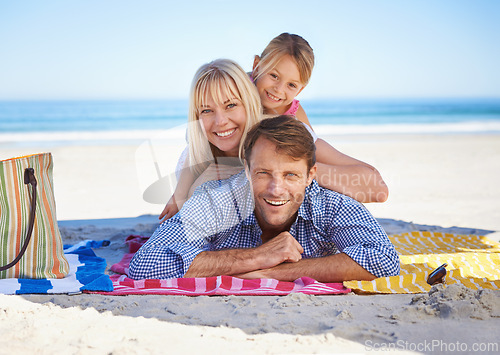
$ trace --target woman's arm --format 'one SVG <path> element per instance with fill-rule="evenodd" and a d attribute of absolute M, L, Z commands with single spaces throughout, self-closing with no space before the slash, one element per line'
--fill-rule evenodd
<path fill-rule="evenodd" d="M 388 196 L 388 188 L 378 171 L 370 165 L 342 153 L 323 140 L 318 138 L 316 145 L 317 174 L 316 179 L 321 186 L 346 195 L 362 203 L 371 202 L 383 202 L 387 200 Z"/>
<path fill-rule="evenodd" d="M 177 185 L 175 190 L 159 217 L 162 223 L 163 222 L 168 219 L 175 215 L 181 208 L 184 203 L 188 198 L 189 191 L 195 180 L 195 175 L 189 167 L 188 160 L 187 158 L 184 166 L 180 173 Z"/>

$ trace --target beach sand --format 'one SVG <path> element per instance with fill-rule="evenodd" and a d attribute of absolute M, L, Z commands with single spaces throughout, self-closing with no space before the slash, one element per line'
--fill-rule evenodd
<path fill-rule="evenodd" d="M 265 296 L 184 297 L 180 296 L 148 296 L 54 295 L 0 296 L 0 353 L 26 352 L 53 353 L 215 353 L 366 353 L 397 348 L 406 352 L 426 353 L 483 350 L 494 353 L 499 351 L 500 291 L 473 291 L 457 286 L 444 288 L 436 287 L 430 294 L 410 295 L 366 295 L 314 296 L 295 294 L 283 297 Z M 366 204 L 367 208 L 377 217 L 389 234 L 418 230 L 429 230 L 468 234 L 481 234 L 498 241 L 500 233 L 500 190 L 496 185 L 500 179 L 500 135 L 399 135 L 333 136 L 326 139 L 343 152 L 374 165 L 382 174 L 390 189 L 390 199 L 382 204 Z M 95 249 L 98 255 L 106 258 L 108 267 L 119 260 L 127 250 L 122 241 L 130 234 L 150 235 L 156 227 L 157 216 L 164 207 L 144 202 L 142 195 L 147 183 L 156 181 L 138 159 L 141 148 L 139 144 L 77 145 L 19 145 L 0 142 L 0 159 L 43 151 L 52 151 L 54 158 L 54 179 L 58 218 L 64 242 L 70 244 L 87 239 L 108 239 L 113 242 L 108 248 Z M 183 145 L 176 141 L 157 157 L 164 175 L 172 172 Z"/>

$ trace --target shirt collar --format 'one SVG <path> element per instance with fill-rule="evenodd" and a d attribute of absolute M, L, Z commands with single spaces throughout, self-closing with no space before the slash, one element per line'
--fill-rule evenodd
<path fill-rule="evenodd" d="M 249 216 L 242 221 L 242 224 L 247 226 L 254 225 L 258 224 L 257 220 L 255 216 L 255 212 L 252 212 Z"/>
<path fill-rule="evenodd" d="M 300 206 L 298 211 L 298 215 L 305 220 L 313 220 L 313 215 L 311 206 L 314 202 L 313 201 L 320 191 L 320 188 L 316 180 L 312 180 L 311 184 L 305 189 L 305 193 L 304 200 Z"/>

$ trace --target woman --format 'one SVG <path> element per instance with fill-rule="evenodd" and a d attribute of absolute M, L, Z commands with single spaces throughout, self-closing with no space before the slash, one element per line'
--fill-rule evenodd
<path fill-rule="evenodd" d="M 233 61 L 225 59 L 218 59 L 200 67 L 194 76 L 191 88 L 188 121 L 189 156 L 184 163 L 176 189 L 159 218 L 167 219 L 174 215 L 192 194 L 196 187 L 207 181 L 226 178 L 230 177 L 243 169 L 242 160 L 242 149 L 244 140 L 249 129 L 262 118 L 262 108 L 259 95 L 255 86 L 241 67 Z"/>

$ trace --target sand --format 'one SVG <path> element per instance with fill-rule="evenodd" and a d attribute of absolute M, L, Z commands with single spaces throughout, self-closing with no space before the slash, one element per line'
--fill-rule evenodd
<path fill-rule="evenodd" d="M 499 352 L 500 292 L 474 291 L 455 285 L 444 288 L 436 286 L 428 294 L 410 295 L 366 295 L 314 296 L 295 294 L 283 297 L 266 296 L 252 297 L 112 296 L 90 295 L 52 295 L 0 296 L 0 353 L 149 353 L 335 353 L 365 353 L 397 350 L 410 353 L 455 352 L 470 353 L 476 350 L 492 354 Z M 333 136 L 327 138 L 339 150 L 375 165 L 390 186 L 390 198 L 385 204 L 367 204 L 389 234 L 415 230 L 429 230 L 486 235 L 498 242 L 500 233 L 500 191 L 497 187 L 500 175 L 500 137 L 496 135 L 465 135 L 399 135 Z M 0 159 L 40 151 L 51 151 L 54 156 L 54 177 L 58 219 L 65 244 L 87 239 L 109 239 L 113 243 L 108 247 L 95 250 L 98 255 L 107 259 L 108 267 L 118 261 L 127 249 L 122 240 L 130 234 L 151 234 L 156 226 L 157 216 L 164 206 L 149 204 L 142 199 L 143 190 L 157 178 L 148 169 L 140 142 L 124 144 L 117 142 L 106 145 L 23 145 L 0 142 Z M 171 173 L 183 145 L 176 140 L 156 157 L 163 175 Z"/>

